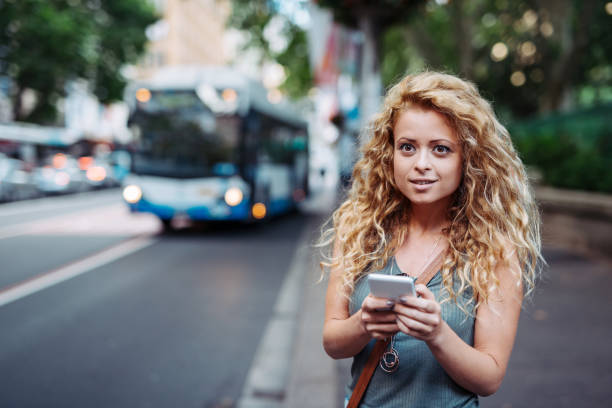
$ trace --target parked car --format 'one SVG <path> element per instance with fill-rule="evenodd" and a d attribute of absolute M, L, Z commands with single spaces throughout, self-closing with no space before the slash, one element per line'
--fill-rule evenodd
<path fill-rule="evenodd" d="M 43 166 L 36 169 L 34 173 L 34 180 L 38 189 L 45 194 L 55 194 L 81 192 L 89 190 L 90 186 L 84 173 L 79 167 L 77 161 L 73 157 L 60 153 L 54 155 L 49 164 Z"/>
<path fill-rule="evenodd" d="M 28 171 L 25 163 L 21 160 L 12 158 L 0 153 L 0 202 L 11 201 L 35 198 L 40 194 L 34 182 L 32 172 Z"/>
<path fill-rule="evenodd" d="M 120 184 L 116 177 L 114 169 L 106 159 L 102 158 L 93 158 L 89 156 L 83 156 L 78 159 L 80 169 L 84 172 L 88 185 L 93 188 L 106 188 L 119 186 Z"/>

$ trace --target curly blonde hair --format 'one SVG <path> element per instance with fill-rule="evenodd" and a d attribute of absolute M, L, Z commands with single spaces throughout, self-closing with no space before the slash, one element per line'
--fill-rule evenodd
<path fill-rule="evenodd" d="M 469 288 L 473 289 L 472 300 L 477 307 L 488 301 L 490 292 L 500 282 L 495 273 L 495 266 L 512 255 L 515 250 L 520 264 L 519 277 L 527 294 L 533 290 L 541 262 L 540 218 L 524 167 L 513 146 L 508 132 L 497 119 L 489 103 L 482 98 L 473 84 L 451 75 L 433 72 L 406 76 L 388 91 L 381 112 L 375 116 L 366 135 L 370 138 L 361 148 L 362 157 L 354 166 L 352 186 L 347 198 L 334 213 L 330 221 L 334 225 L 324 231 L 319 242 L 331 252 L 321 264 L 324 271 L 328 268 L 340 268 L 346 293 L 352 293 L 356 282 L 371 271 L 383 268 L 405 238 L 410 202 L 399 190 L 394 181 L 393 162 L 393 128 L 400 114 L 411 107 L 433 110 L 443 115 L 455 132 L 463 150 L 463 178 L 448 210 L 450 225 L 445 233 L 449 246 L 442 269 L 443 283 L 452 299 Z M 460 281 L 457 291 L 452 288 L 456 278 Z"/>

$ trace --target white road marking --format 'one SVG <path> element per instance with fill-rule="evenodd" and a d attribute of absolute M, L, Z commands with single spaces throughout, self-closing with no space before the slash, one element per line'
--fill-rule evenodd
<path fill-rule="evenodd" d="M 103 192 L 98 192 L 80 193 L 75 195 L 67 196 L 49 197 L 32 200 L 17 201 L 0 205 L 0 217 L 10 216 L 24 214 L 41 211 L 58 210 L 74 207 L 78 207 L 90 201 L 93 206 L 101 200 L 106 200 L 115 197 L 119 199 L 120 195 L 119 191 Z"/>
<path fill-rule="evenodd" d="M 0 239 L 10 238 L 23 235 L 88 235 L 99 236 L 156 234 L 162 229 L 159 220 L 151 214 L 132 214 L 123 203 L 117 203 L 62 215 L 23 223 L 0 228 Z"/>
<path fill-rule="evenodd" d="M 136 237 L 78 261 L 48 272 L 0 291 L 0 307 L 7 304 L 60 283 L 67 280 L 90 271 L 147 247 L 155 243 L 157 239 L 145 236 L 143 237 Z"/>

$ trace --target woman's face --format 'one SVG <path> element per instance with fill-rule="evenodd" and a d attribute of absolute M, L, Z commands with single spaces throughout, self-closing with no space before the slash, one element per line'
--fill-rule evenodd
<path fill-rule="evenodd" d="M 461 147 L 453 129 L 449 126 L 444 116 L 436 111 L 413 107 L 401 113 L 393 129 L 394 139 L 394 150 L 393 161 L 395 182 L 402 194 L 409 199 L 411 203 L 417 205 L 437 203 L 443 200 L 450 201 L 453 193 L 457 190 L 462 178 L 463 157 Z"/>

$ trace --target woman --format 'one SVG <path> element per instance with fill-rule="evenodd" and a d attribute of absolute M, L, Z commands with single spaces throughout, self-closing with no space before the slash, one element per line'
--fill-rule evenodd
<path fill-rule="evenodd" d="M 362 407 L 425 407 L 478 406 L 478 395 L 491 395 L 498 389 L 504 376 L 516 333 L 523 295 L 533 289 L 540 252 L 539 217 L 523 166 L 512 145 L 508 132 L 497 120 L 491 108 L 472 84 L 450 75 L 427 72 L 406 77 L 390 90 L 384 101 L 382 112 L 374 119 L 369 141 L 362 148 L 363 156 L 354 168 L 352 186 L 348 198 L 332 216 L 333 226 L 323 234 L 322 243 L 333 244 L 333 256 L 324 265 L 330 269 L 323 336 L 324 350 L 335 359 L 353 357 L 352 381 L 347 388 L 347 403 L 376 339 L 392 338 L 389 351 L 395 351 L 399 361 L 396 371 L 377 368 L 362 399 Z M 397 303 L 370 295 L 365 277 L 371 273 L 419 275 L 442 252 L 444 263 L 428 285 L 417 285 L 418 297 L 405 297 Z"/>

